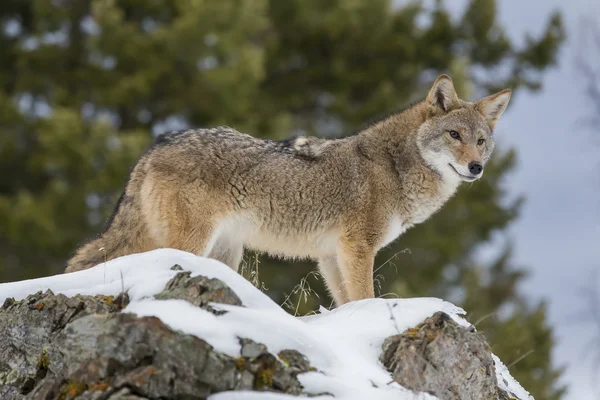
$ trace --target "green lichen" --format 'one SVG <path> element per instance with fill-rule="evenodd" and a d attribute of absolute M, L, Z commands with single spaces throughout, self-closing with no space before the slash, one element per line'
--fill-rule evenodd
<path fill-rule="evenodd" d="M 279 354 L 278 352 L 278 357 L 286 367 L 289 367 L 291 364 L 289 360 L 280 352 Z"/>
<path fill-rule="evenodd" d="M 246 359 L 243 357 L 238 357 L 235 361 L 236 369 L 238 370 L 242 370 L 245 368 L 246 364 Z"/>
<path fill-rule="evenodd" d="M 3 380 L 4 384 L 12 384 L 20 380 L 22 377 L 19 371 L 15 369 L 14 369 L 4 376 Z"/>
<path fill-rule="evenodd" d="M 412 338 L 418 338 L 423 330 L 425 324 L 423 323 L 422 323 L 416 326 L 417 327 L 410 328 L 403 332 L 404 335 L 409 337 Z M 437 335 L 437 332 L 432 331 L 428 329 L 424 332 L 424 337 L 430 342 L 436 339 Z"/>
<path fill-rule="evenodd" d="M 114 296 L 107 296 L 101 295 L 99 296 L 98 296 L 103 303 L 110 306 L 114 304 Z"/>
<path fill-rule="evenodd" d="M 413 327 L 415 328 L 410 328 L 405 331 L 404 334 L 410 336 L 410 337 L 414 337 L 418 336 L 419 330 L 420 332 L 420 327 Z"/>
<path fill-rule="evenodd" d="M 255 375 L 255 379 L 254 384 L 255 390 L 263 390 L 264 388 L 268 388 L 272 387 L 273 383 L 273 379 L 274 369 L 271 365 L 267 365 L 263 364 L 259 368 Z"/>
<path fill-rule="evenodd" d="M 37 366 L 38 370 L 47 370 L 49 366 L 49 358 L 48 354 L 46 350 L 42 350 L 42 352 L 37 362 Z"/>

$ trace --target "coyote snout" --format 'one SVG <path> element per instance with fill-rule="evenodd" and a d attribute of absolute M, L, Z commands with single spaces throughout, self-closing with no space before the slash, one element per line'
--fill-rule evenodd
<path fill-rule="evenodd" d="M 483 174 L 484 164 L 483 158 L 487 150 L 483 146 L 489 138 L 482 138 L 486 135 L 481 131 L 479 134 L 481 138 L 475 140 L 474 136 L 465 129 L 462 135 L 456 132 L 449 134 L 453 140 L 452 153 L 455 158 L 455 162 L 449 163 L 462 180 L 470 182 L 480 178 Z"/>
<path fill-rule="evenodd" d="M 258 139 L 224 127 L 168 133 L 158 137 L 156 142 L 138 161 L 104 233 L 78 250 L 68 262 L 67 272 L 81 270 L 120 256 L 165 247 L 170 247 L 217 259 L 237 270 L 245 247 L 285 257 L 316 259 L 328 288 L 338 305 L 349 301 L 373 297 L 373 265 L 376 252 L 414 225 L 422 222 L 438 210 L 454 194 L 461 181 L 474 181 L 480 177 L 494 147 L 492 129 L 509 102 L 510 89 L 472 103 L 458 99 L 450 77 L 443 75 L 436 80 L 424 101 L 372 124 L 356 135 L 336 140 L 302 138 L 280 142 Z"/>
<path fill-rule="evenodd" d="M 462 180 L 468 182 L 472 182 L 478 179 L 482 176 L 482 172 L 483 168 L 482 164 L 478 162 L 472 162 L 466 167 L 458 165 L 450 164 L 450 166 Z M 469 172 L 459 172 L 463 170 L 468 169 Z M 474 168 L 476 172 L 473 171 Z"/>
<path fill-rule="evenodd" d="M 481 153 L 474 144 L 470 146 L 460 145 L 467 148 L 462 149 L 462 154 L 453 162 L 448 163 L 463 181 L 472 182 L 482 177 L 484 168 L 484 166 Z"/>

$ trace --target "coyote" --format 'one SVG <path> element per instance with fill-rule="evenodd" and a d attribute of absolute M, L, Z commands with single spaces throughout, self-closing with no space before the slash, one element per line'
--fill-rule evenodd
<path fill-rule="evenodd" d="M 511 91 L 507 89 L 475 102 L 459 100 L 450 77 L 442 75 L 436 79 L 425 100 L 373 123 L 355 135 L 333 140 L 303 137 L 281 142 L 255 138 L 226 127 L 170 132 L 157 137 L 156 142 L 137 162 L 104 233 L 80 248 L 67 263 L 66 272 L 78 271 L 120 256 L 162 248 L 174 248 L 217 259 L 237 271 L 245 247 L 282 257 L 315 259 L 337 305 L 356 300 L 374 297 L 373 268 L 375 254 L 409 228 L 424 221 L 439 209 L 455 192 L 462 181 L 471 182 L 480 178 L 494 147 L 492 130 L 509 102 Z"/>

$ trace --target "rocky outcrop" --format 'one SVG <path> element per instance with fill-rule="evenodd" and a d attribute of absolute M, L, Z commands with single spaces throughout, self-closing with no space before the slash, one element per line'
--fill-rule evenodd
<path fill-rule="evenodd" d="M 90 399 L 120 399 L 124 396 L 134 395 L 141 399 L 205 399 L 209 394 L 229 390 L 272 390 L 295 394 L 301 393 L 301 387 L 294 375 L 309 370 L 291 366 L 287 366 L 275 356 L 267 352 L 265 347 L 248 340 L 242 340 L 242 354 L 238 359 L 218 353 L 206 342 L 196 337 L 171 330 L 158 319 L 153 317 L 138 318 L 131 314 L 121 313 L 109 315 L 91 315 L 72 321 L 53 341 L 48 352 L 48 367 L 52 371 L 24 398 L 37 399 L 73 398 Z"/>
<path fill-rule="evenodd" d="M 35 293 L 20 301 L 7 298 L 0 310 L 0 399 L 87 399 L 91 400 L 206 399 L 210 394 L 231 390 L 249 390 L 272 391 L 296 395 L 304 393 L 298 378 L 299 374 L 315 370 L 308 359 L 295 350 L 285 350 L 277 354 L 270 353 L 264 345 L 245 338 L 240 339 L 240 356 L 232 357 L 215 350 L 209 343 L 195 336 L 174 330 L 155 317 L 140 317 L 123 311 L 129 302 L 127 294 L 116 296 L 76 296 L 71 298 L 48 291 Z M 385 340 L 380 360 L 390 372 L 394 380 L 409 389 L 435 394 L 441 399 L 508 399 L 507 394 L 498 389 L 491 352 L 482 334 L 458 325 L 444 313 L 437 313 L 417 326 Z M 170 280 L 156 299 L 183 299 L 218 316 L 226 312 L 214 307 L 214 303 L 243 306 L 241 300 L 231 288 L 222 281 L 201 276 L 191 277 L 190 273 L 181 271 Z"/>
<path fill-rule="evenodd" d="M 384 343 L 380 360 L 392 375 L 394 380 L 410 390 L 427 392 L 445 400 L 478 399 L 509 399 L 508 395 L 498 387 L 491 350 L 483 334 L 479 333 L 474 329 L 460 326 L 444 313 L 438 312 L 419 325 L 400 334 L 387 338 Z"/>
<path fill-rule="evenodd" d="M 77 296 L 69 298 L 61 294 L 56 295 L 49 290 L 44 293 L 40 292 L 29 296 L 22 301 L 6 300 L 0 309 L 0 374 L 0 399 L 13 399 L 30 392 L 48 372 L 49 360 L 48 353 L 52 340 L 71 322 L 85 316 L 108 314 L 118 312 L 129 302 L 126 294 L 117 297 L 109 296 Z"/>
<path fill-rule="evenodd" d="M 277 354 L 270 354 L 264 345 L 241 338 L 241 357 L 235 358 L 219 353 L 203 340 L 171 329 L 154 317 L 140 317 L 119 311 L 128 303 L 127 296 L 78 296 L 71 298 L 49 291 L 34 294 L 21 301 L 7 300 L 0 311 L 0 352 L 3 356 L 0 362 L 0 399 L 131 399 L 206 399 L 210 394 L 228 390 L 267 390 L 299 395 L 303 390 L 296 376 L 311 369 L 308 359 L 294 350 L 285 350 Z M 155 298 L 160 299 L 179 298 L 218 314 L 223 312 L 212 309 L 208 302 L 241 305 L 239 297 L 223 282 L 201 276 L 191 278 L 189 272 L 179 272 Z"/>
<path fill-rule="evenodd" d="M 191 278 L 190 272 L 181 272 L 168 282 L 163 291 L 154 297 L 159 300 L 174 299 L 182 299 L 187 301 L 194 305 L 217 314 L 223 313 L 215 310 L 210 306 L 209 302 L 224 304 L 241 306 L 242 303 L 238 296 L 223 282 L 217 279 L 212 279 L 202 276 L 198 276 Z M 177 270 L 177 267 L 182 268 L 177 265 L 171 268 Z"/>

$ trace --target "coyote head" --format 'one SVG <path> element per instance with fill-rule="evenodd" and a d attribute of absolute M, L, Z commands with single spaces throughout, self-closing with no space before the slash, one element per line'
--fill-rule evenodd
<path fill-rule="evenodd" d="M 421 155 L 426 162 L 446 179 L 459 179 L 470 182 L 478 179 L 482 176 L 485 164 L 489 159 L 495 145 L 492 133 L 493 129 L 499 118 L 506 108 L 511 96 L 511 89 L 506 89 L 474 102 L 463 101 L 458 98 L 451 79 L 446 75 L 441 75 L 434 83 L 426 99 L 427 113 L 427 120 L 420 126 L 417 136 L 417 142 Z"/>

